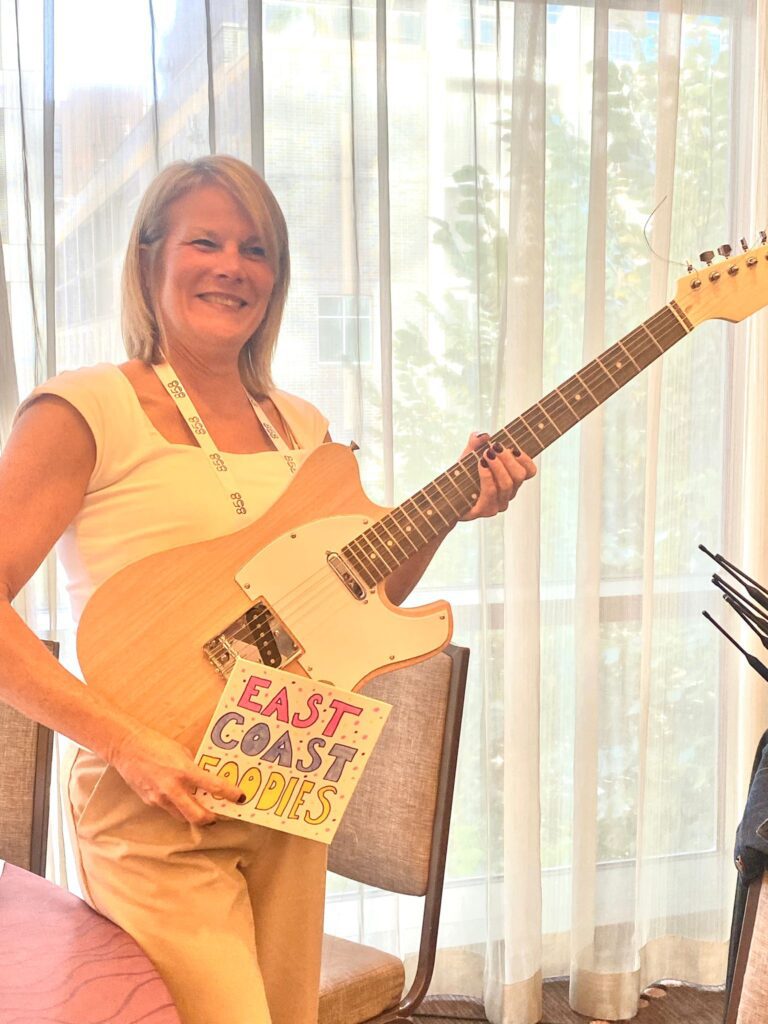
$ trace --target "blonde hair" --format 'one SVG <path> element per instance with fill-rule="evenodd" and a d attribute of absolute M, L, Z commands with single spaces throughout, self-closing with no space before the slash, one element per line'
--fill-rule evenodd
<path fill-rule="evenodd" d="M 245 209 L 264 238 L 275 280 L 270 299 L 262 322 L 242 348 L 239 358 L 240 375 L 246 389 L 257 397 L 272 389 L 271 365 L 289 284 L 290 268 L 287 227 L 277 200 L 263 179 L 247 164 L 231 156 L 212 155 L 170 164 L 151 183 L 140 202 L 129 239 L 122 275 L 122 326 L 124 343 L 128 356 L 150 364 L 162 361 L 162 327 L 155 309 L 152 288 L 156 264 L 167 230 L 168 209 L 173 202 L 196 188 L 213 185 L 223 187 Z"/>

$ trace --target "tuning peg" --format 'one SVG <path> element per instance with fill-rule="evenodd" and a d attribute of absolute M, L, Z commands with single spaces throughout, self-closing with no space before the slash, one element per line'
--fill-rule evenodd
<path fill-rule="evenodd" d="M 712 251 L 703 251 L 699 257 L 701 261 L 706 263 L 709 267 L 714 259 L 715 253 Z"/>
<path fill-rule="evenodd" d="M 763 231 L 760 231 L 760 235 L 762 244 L 765 244 L 768 240 L 768 234 L 765 230 L 761 230 Z"/>
<path fill-rule="evenodd" d="M 727 259 L 730 255 L 732 251 L 732 248 L 730 244 L 724 244 L 718 247 L 717 252 L 722 256 Z"/>
<path fill-rule="evenodd" d="M 742 237 L 740 240 L 741 247 L 744 252 L 748 251 L 749 247 L 748 243 L 746 239 Z"/>

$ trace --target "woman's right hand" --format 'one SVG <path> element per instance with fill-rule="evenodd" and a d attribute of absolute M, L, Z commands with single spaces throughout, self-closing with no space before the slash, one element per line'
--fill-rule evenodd
<path fill-rule="evenodd" d="M 210 825 L 217 820 L 217 815 L 201 805 L 195 797 L 195 788 L 203 788 L 215 798 L 237 802 L 242 794 L 237 787 L 200 768 L 194 761 L 189 750 L 181 744 L 148 727 L 141 727 L 128 735 L 109 753 L 108 760 L 146 805 L 160 807 L 179 820 L 198 826 Z"/>

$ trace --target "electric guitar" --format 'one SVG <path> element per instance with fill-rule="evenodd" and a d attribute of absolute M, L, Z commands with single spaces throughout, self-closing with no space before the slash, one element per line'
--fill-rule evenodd
<path fill-rule="evenodd" d="M 151 555 L 119 571 L 99 588 L 86 605 L 78 631 L 78 656 L 87 684 L 139 720 L 196 749 L 236 657 L 241 656 L 354 691 L 379 672 L 423 660 L 445 647 L 452 633 L 450 604 L 442 600 L 419 608 L 397 609 L 386 598 L 382 583 L 401 564 L 469 510 L 478 496 L 478 454 L 467 455 L 393 510 L 371 503 L 362 489 L 355 457 L 348 447 L 333 443 L 320 446 L 306 458 L 287 489 L 263 517 L 236 533 Z M 679 279 L 673 300 L 489 439 L 507 446 L 517 445 L 533 458 L 702 322 L 716 318 L 736 323 L 768 304 L 768 246 L 764 233 L 761 245 L 731 258 L 729 247 L 721 247 L 722 262 L 713 263 L 714 253 L 702 254 L 708 265 Z"/>

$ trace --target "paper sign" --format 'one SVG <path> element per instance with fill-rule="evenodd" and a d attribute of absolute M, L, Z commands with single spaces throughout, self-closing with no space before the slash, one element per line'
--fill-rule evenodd
<path fill-rule="evenodd" d="M 391 710 L 389 704 L 255 662 L 238 658 L 195 758 L 200 767 L 241 787 L 247 798 L 241 805 L 213 798 L 209 793 L 198 790 L 199 803 L 218 813 L 330 844 L 345 809 Z"/>

